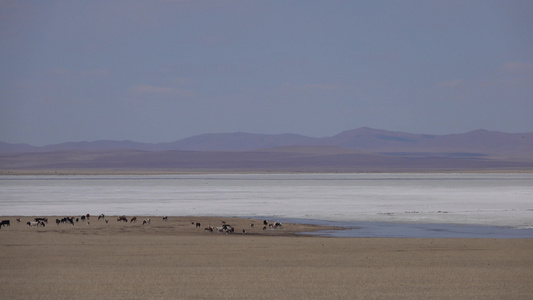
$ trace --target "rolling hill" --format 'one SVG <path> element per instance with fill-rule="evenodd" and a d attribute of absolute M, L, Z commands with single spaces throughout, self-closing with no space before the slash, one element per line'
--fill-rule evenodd
<path fill-rule="evenodd" d="M 126 141 L 73 142 L 39 147 L 22 144 L 0 143 L 0 169 L 2 173 L 45 170 L 49 172 L 54 170 L 62 172 L 130 172 L 134 171 L 171 172 L 411 172 L 442 171 L 533 170 L 533 133 L 508 133 L 480 130 L 460 134 L 440 135 L 429 135 L 387 131 L 368 128 L 359 128 L 328 137 L 315 138 L 294 134 L 281 134 L 275 135 L 243 133 L 204 134 L 168 143 L 151 144 Z"/>

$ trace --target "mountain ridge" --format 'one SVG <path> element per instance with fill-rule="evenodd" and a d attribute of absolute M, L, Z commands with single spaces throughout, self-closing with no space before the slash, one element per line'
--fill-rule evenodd
<path fill-rule="evenodd" d="M 154 143 L 145 143 L 130 141 L 100 140 L 88 142 L 70 142 L 37 147 L 26 144 L 12 144 L 0 142 L 0 153 L 25 152 L 46 152 L 68 150 L 113 150 L 117 149 L 126 150 L 161 151 L 179 150 L 200 151 L 255 151 L 265 149 L 292 146 L 330 146 L 360 150 L 373 153 L 482 153 L 489 156 L 533 156 L 533 133 L 508 133 L 480 129 L 464 133 L 440 135 L 430 134 L 418 134 L 361 127 L 356 129 L 344 131 L 331 137 L 312 137 L 296 134 L 258 134 L 242 132 L 228 133 L 209 133 L 192 136 L 172 142 Z"/>
<path fill-rule="evenodd" d="M 507 133 L 483 130 L 476 130 L 461 134 L 437 135 L 417 134 L 362 128 L 342 132 L 330 137 L 314 138 L 296 134 L 254 134 L 242 132 L 198 135 L 173 142 L 152 144 L 127 141 L 113 141 L 75 142 L 36 147 L 25 144 L 14 144 L 0 143 L 0 174 L 43 172 L 53 174 L 57 172 L 63 173 L 150 172 L 364 172 L 408 172 L 515 171 L 533 171 L 533 133 Z"/>

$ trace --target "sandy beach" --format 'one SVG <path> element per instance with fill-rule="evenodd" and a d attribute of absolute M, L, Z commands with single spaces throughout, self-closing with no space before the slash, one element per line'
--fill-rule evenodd
<path fill-rule="evenodd" d="M 25 223 L 34 219 L 22 216 L 19 224 L 14 217 L 0 217 L 11 224 L 0 229 L 0 295 L 5 299 L 529 299 L 533 293 L 533 239 L 403 239 L 381 238 L 333 238 L 299 235 L 298 232 L 324 229 L 316 226 L 297 224 L 284 224 L 280 227 L 263 229 L 263 220 L 236 218 L 194 217 L 138 217 L 136 223 L 118 222 L 116 216 L 106 217 L 108 223 L 92 215 L 90 221 L 56 225 L 56 217 L 49 217 L 45 227 L 30 227 Z M 211 232 L 204 228 L 221 226 L 224 222 L 236 229 L 234 234 Z M 150 218 L 150 224 L 141 225 L 144 218 Z"/>

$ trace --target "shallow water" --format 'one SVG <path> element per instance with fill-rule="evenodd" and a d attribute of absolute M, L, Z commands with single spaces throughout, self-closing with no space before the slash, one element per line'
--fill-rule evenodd
<path fill-rule="evenodd" d="M 354 237 L 377 238 L 381 237 L 404 238 L 490 238 L 503 239 L 526 238 L 533 238 L 533 228 L 517 228 L 501 226 L 495 226 L 464 224 L 446 224 L 424 223 L 403 223 L 381 222 L 342 222 L 315 220 L 289 219 L 285 219 L 284 222 L 290 222 L 343 227 L 343 230 L 328 230 L 306 233 L 301 233 L 304 235 L 316 235 L 332 237 Z"/>
<path fill-rule="evenodd" d="M 273 219 L 285 218 L 345 222 L 355 229 L 335 233 L 368 236 L 384 234 L 398 236 L 405 234 L 412 236 L 424 232 L 443 237 L 444 232 L 477 235 L 499 230 L 487 227 L 517 229 L 512 232 L 530 232 L 524 229 L 533 229 L 533 174 L 499 174 L 251 174 L 91 176 L 0 176 L 0 215 L 79 215 L 88 213 L 96 215 L 103 213 L 107 215 L 234 216 L 266 217 Z M 485 225 L 481 229 L 474 225 Z"/>

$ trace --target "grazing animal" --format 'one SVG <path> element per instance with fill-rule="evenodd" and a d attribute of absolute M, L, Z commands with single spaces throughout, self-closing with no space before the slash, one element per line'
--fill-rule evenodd
<path fill-rule="evenodd" d="M 41 225 L 44 227 L 45 226 L 44 222 L 40 221 L 37 222 L 37 221 L 33 222 L 27 222 L 27 225 L 31 227 L 37 226 L 35 227 L 37 227 Z"/>
<path fill-rule="evenodd" d="M 120 222 L 121 221 L 128 222 L 128 220 L 125 216 L 121 216 L 117 218 L 117 221 Z"/>
<path fill-rule="evenodd" d="M 86 220 L 86 216 L 81 216 L 81 220 L 84 221 Z"/>
<path fill-rule="evenodd" d="M 86 219 L 89 220 L 90 218 L 90 214 L 86 214 Z"/>
<path fill-rule="evenodd" d="M 164 216 L 163 219 L 165 221 L 169 220 L 168 219 L 168 216 Z"/>
<path fill-rule="evenodd" d="M 142 225 L 149 224 L 150 225 L 151 224 L 151 220 L 149 219 L 144 219 L 142 223 Z"/>
<path fill-rule="evenodd" d="M 18 218 L 16 219 L 19 224 L 21 222 L 21 218 Z"/>
<path fill-rule="evenodd" d="M 131 218 L 130 223 L 136 223 L 137 219 L 138 218 L 134 216 L 134 217 Z"/>
<path fill-rule="evenodd" d="M 61 219 L 60 222 L 61 223 L 65 223 L 67 222 L 71 224 L 72 225 L 74 225 L 74 217 L 65 217 Z M 57 221 L 56 222 L 57 224 Z"/>
<path fill-rule="evenodd" d="M 107 219 L 105 219 L 105 223 L 108 224 L 109 220 Z"/>
<path fill-rule="evenodd" d="M 3 226 L 10 226 L 10 220 L 4 220 L 0 222 L 0 228 Z"/>
<path fill-rule="evenodd" d="M 201 223 L 198 222 L 195 224 L 196 228 L 200 228 L 201 227 Z"/>
<path fill-rule="evenodd" d="M 272 223 L 268 225 L 271 229 L 272 228 L 277 229 L 277 228 L 282 226 L 282 224 L 278 222 L 274 222 L 276 223 Z"/>
<path fill-rule="evenodd" d="M 62 221 L 63 220 L 57 219 L 56 220 L 56 225 L 58 225 L 59 226 Z"/>
<path fill-rule="evenodd" d="M 266 220 L 264 220 L 263 223 L 266 227 L 268 225 L 268 221 Z"/>
<path fill-rule="evenodd" d="M 230 233 L 234 233 L 234 228 L 232 226 L 225 224 L 224 224 L 220 227 L 216 227 L 217 232 L 220 233 L 226 233 L 226 234 Z"/>
<path fill-rule="evenodd" d="M 104 214 L 100 214 L 102 215 L 99 215 L 98 220 L 102 219 L 106 219 L 105 218 Z"/>
<path fill-rule="evenodd" d="M 203 229 L 211 232 L 215 231 L 214 230 L 214 228 L 210 226 L 207 227 Z"/>
<path fill-rule="evenodd" d="M 41 221 L 45 223 L 48 223 L 48 219 L 47 218 L 37 217 L 39 218 L 35 218 L 36 223 L 37 222 L 41 222 Z"/>

